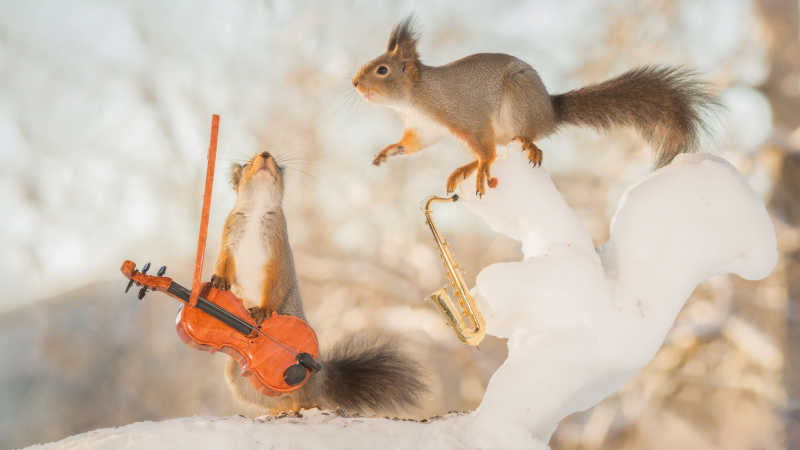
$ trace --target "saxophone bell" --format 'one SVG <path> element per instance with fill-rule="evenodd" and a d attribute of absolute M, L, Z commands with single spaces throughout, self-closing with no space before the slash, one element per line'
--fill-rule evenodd
<path fill-rule="evenodd" d="M 453 290 L 453 295 L 459 303 L 457 307 L 448 293 L 447 284 L 432 294 L 430 298 L 445 317 L 448 324 L 453 329 L 460 340 L 469 345 L 478 346 L 485 334 L 485 322 L 463 278 L 461 271 L 446 242 L 440 233 L 432 217 L 431 206 L 432 202 L 454 202 L 458 200 L 458 196 L 454 195 L 450 197 L 433 196 L 428 199 L 425 205 L 424 213 L 426 217 L 426 221 L 432 233 L 445 267 L 450 286 Z"/>

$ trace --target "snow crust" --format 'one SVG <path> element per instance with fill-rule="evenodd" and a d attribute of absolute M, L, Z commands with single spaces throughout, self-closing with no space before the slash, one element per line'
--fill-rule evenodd
<path fill-rule="evenodd" d="M 481 406 L 471 414 L 451 415 L 425 423 L 373 418 L 344 418 L 316 410 L 304 412 L 304 417 L 266 420 L 240 418 L 186 418 L 157 422 L 142 422 L 115 429 L 97 430 L 38 448 L 53 449 L 87 448 L 91 449 L 132 448 L 164 449 L 231 448 L 244 449 L 351 448 L 422 449 L 471 448 L 545 448 L 559 421 L 571 413 L 589 408 L 621 387 L 654 356 L 689 294 L 700 281 L 717 274 L 734 273 L 749 280 L 768 276 L 777 262 L 776 236 L 765 206 L 736 170 L 726 160 L 707 154 L 683 155 L 630 188 L 622 198 L 611 224 L 610 240 L 598 250 L 545 171 L 529 167 L 521 153 L 511 150 L 492 167 L 501 183 L 482 200 L 467 199 L 461 203 L 496 230 L 521 241 L 524 255 L 522 261 L 489 265 L 480 272 L 474 290 L 483 309 L 490 334 L 508 338 L 508 358 L 491 379 Z"/>

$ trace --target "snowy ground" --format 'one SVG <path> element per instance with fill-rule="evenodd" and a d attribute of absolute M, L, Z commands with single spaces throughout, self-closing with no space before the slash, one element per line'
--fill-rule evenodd
<path fill-rule="evenodd" d="M 496 230 L 523 242 L 523 261 L 493 264 L 480 272 L 475 290 L 484 309 L 489 333 L 508 338 L 508 358 L 492 377 L 480 407 L 473 414 L 448 416 L 426 423 L 381 419 L 343 418 L 316 411 L 299 418 L 263 421 L 240 418 L 187 418 L 155 423 L 145 422 L 87 433 L 43 447 L 53 449 L 85 448 L 98 449 L 127 447 L 155 449 L 198 448 L 374 448 L 378 441 L 381 448 L 445 449 L 450 448 L 548 448 L 549 439 L 562 417 L 590 407 L 621 387 L 654 357 L 684 302 L 698 283 L 715 274 L 734 273 L 749 280 L 766 277 L 778 261 L 774 228 L 762 202 L 735 169 L 723 159 L 706 154 L 684 155 L 634 186 L 623 196 L 611 226 L 611 239 L 597 252 L 574 212 L 566 204 L 543 169 L 529 169 L 522 153 L 508 152 L 493 168 L 501 184 L 484 199 L 466 201 L 467 207 Z"/>

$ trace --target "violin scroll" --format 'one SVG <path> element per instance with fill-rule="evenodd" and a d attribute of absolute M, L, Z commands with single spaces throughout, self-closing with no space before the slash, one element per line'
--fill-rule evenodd
<path fill-rule="evenodd" d="M 125 289 L 126 294 L 134 284 L 142 287 L 137 296 L 139 300 L 143 299 L 148 289 L 152 291 L 155 290 L 166 292 L 172 282 L 171 278 L 163 277 L 166 270 L 166 266 L 161 266 L 157 272 L 157 276 L 146 275 L 151 265 L 149 261 L 142 267 L 141 271 L 136 269 L 136 265 L 133 261 L 127 260 L 122 263 L 121 272 L 130 280 Z"/>

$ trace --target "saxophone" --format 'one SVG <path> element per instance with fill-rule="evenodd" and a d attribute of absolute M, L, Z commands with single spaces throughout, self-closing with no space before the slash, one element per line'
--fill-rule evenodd
<path fill-rule="evenodd" d="M 454 330 L 460 340 L 469 345 L 478 346 L 485 334 L 485 322 L 472 297 L 461 273 L 460 269 L 448 247 L 447 243 L 439 232 L 437 227 L 432 217 L 431 206 L 432 202 L 454 202 L 458 200 L 458 194 L 451 197 L 432 196 L 426 202 L 424 212 L 427 223 L 432 233 L 445 267 L 450 285 L 453 289 L 454 295 L 460 307 L 455 306 L 447 290 L 447 284 L 432 294 L 430 298 L 446 318 L 447 322 Z"/>

